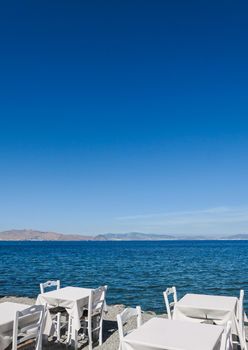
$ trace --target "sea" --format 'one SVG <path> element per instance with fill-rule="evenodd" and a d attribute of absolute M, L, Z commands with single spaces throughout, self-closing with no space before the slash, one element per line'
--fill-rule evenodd
<path fill-rule="evenodd" d="M 39 293 L 39 283 L 52 279 L 60 279 L 62 286 L 76 286 L 93 288 L 103 285 L 108 285 L 107 304 L 123 304 L 127 306 L 141 305 L 142 309 L 163 313 L 165 309 L 163 297 L 163 291 L 170 286 L 176 285 L 179 298 L 188 293 L 196 293 L 235 296 L 239 296 L 240 289 L 245 289 L 245 309 L 248 310 L 248 241 L 211 241 L 97 241 L 65 242 L 0 242 L 0 296 L 25 296 L 36 298 Z"/>

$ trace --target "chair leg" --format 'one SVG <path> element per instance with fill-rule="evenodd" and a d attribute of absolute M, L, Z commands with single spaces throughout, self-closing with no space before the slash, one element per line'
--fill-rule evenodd
<path fill-rule="evenodd" d="M 75 350 L 79 349 L 78 348 L 78 332 L 79 331 L 75 330 L 75 341 L 74 346 Z"/>
<path fill-rule="evenodd" d="M 241 350 L 247 350 L 246 342 L 243 336 L 242 330 L 236 318 L 235 319 L 235 323 L 237 328 L 239 341 Z"/>
<path fill-rule="evenodd" d="M 91 320 L 89 320 L 88 325 L 88 338 L 89 346 L 89 350 L 92 350 L 92 346 L 93 348 L 92 343 L 93 343 L 92 338 L 92 329 Z"/>
<path fill-rule="evenodd" d="M 42 350 L 42 336 L 39 343 L 39 350 Z"/>
<path fill-rule="evenodd" d="M 71 337 L 72 328 L 71 330 L 72 326 L 72 319 L 69 315 L 68 322 L 68 331 L 67 338 L 66 342 L 69 343 L 70 343 Z"/>
<path fill-rule="evenodd" d="M 60 339 L 61 333 L 60 335 L 61 327 L 60 329 L 61 325 L 61 313 L 58 313 L 57 316 L 56 332 L 57 334 L 57 340 L 60 341 Z"/>
<path fill-rule="evenodd" d="M 41 331 L 41 329 L 39 335 L 38 333 L 37 342 L 35 348 L 35 350 L 42 350 L 42 345 L 43 335 Z"/>
<path fill-rule="evenodd" d="M 83 330 L 83 335 L 82 333 L 83 339 L 87 336 L 86 335 L 87 328 L 86 323 L 84 323 L 82 328 Z"/>
<path fill-rule="evenodd" d="M 103 339 L 102 332 L 103 334 L 102 329 L 102 323 L 103 323 L 101 318 L 100 322 L 99 337 L 99 345 L 101 346 L 103 341 L 102 337 Z"/>

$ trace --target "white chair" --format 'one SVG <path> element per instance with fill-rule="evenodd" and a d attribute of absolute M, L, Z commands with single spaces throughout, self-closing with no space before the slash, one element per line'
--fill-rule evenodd
<path fill-rule="evenodd" d="M 177 297 L 176 287 L 174 286 L 170 288 L 165 289 L 167 290 L 163 292 L 164 300 L 165 301 L 168 318 L 168 319 L 172 319 L 172 315 L 174 308 L 174 307 L 178 300 Z M 169 296 L 172 295 L 173 295 L 173 301 L 170 302 L 169 300 Z"/>
<path fill-rule="evenodd" d="M 165 301 L 168 318 L 168 319 L 172 319 L 173 318 L 173 314 L 174 308 L 176 304 L 178 301 L 176 288 L 174 285 L 173 287 L 167 288 L 165 292 L 163 292 L 164 300 Z M 205 321 L 205 319 L 190 318 L 191 319 L 188 319 L 189 322 L 200 323 L 204 323 Z M 172 301 L 169 301 L 169 299 L 171 295 L 173 296 L 172 299 Z"/>
<path fill-rule="evenodd" d="M 244 306 L 243 308 L 244 300 L 244 290 L 240 290 L 240 295 L 238 305 L 238 319 L 239 337 L 240 345 L 242 350 L 247 350 L 246 339 L 245 331 L 244 318 Z"/>
<path fill-rule="evenodd" d="M 228 321 L 226 325 L 226 327 L 222 335 L 221 344 L 220 350 L 233 350 L 232 340 L 231 325 L 231 321 Z"/>
<path fill-rule="evenodd" d="M 34 305 L 22 311 L 17 311 L 16 316 L 14 321 L 13 332 L 12 346 L 12 350 L 23 349 L 31 345 L 31 343 L 35 342 L 35 350 L 42 350 L 42 335 L 44 319 L 45 311 L 45 307 L 41 305 Z"/>
<path fill-rule="evenodd" d="M 47 305 L 47 307 L 51 315 L 56 331 L 56 336 L 58 341 L 60 341 L 61 333 L 61 329 L 66 326 L 69 323 L 66 321 L 62 323 L 61 320 L 61 316 L 63 313 L 66 319 L 67 314 L 65 308 L 61 307 L 55 307 L 51 305 Z M 60 289 L 60 280 L 50 280 L 44 283 L 40 283 L 40 288 L 41 294 L 46 293 L 47 289 L 51 290 L 52 289 Z"/>
<path fill-rule="evenodd" d="M 118 314 L 117 317 L 118 330 L 119 334 L 120 344 L 123 339 L 128 333 L 132 332 L 133 329 L 126 332 L 124 332 L 124 326 L 131 318 L 136 317 L 137 319 L 137 328 L 139 328 L 140 327 L 142 323 L 141 308 L 142 307 L 138 306 L 135 308 L 127 308 L 122 311 L 122 313 Z"/>
<path fill-rule="evenodd" d="M 89 346 L 89 350 L 92 350 L 93 344 L 93 335 L 98 331 L 98 342 L 100 347 L 102 344 L 102 334 L 103 314 L 107 290 L 107 286 L 103 286 L 91 291 L 88 303 L 88 308 L 82 310 L 82 316 L 80 320 L 83 331 L 83 337 L 85 337 L 87 332 Z M 75 339 L 75 350 L 78 346 L 78 333 L 76 330 Z M 69 319 L 69 323 L 70 323 L 69 327 L 71 328 L 71 319 Z M 71 334 L 71 329 L 70 332 Z"/>
<path fill-rule="evenodd" d="M 51 288 L 56 289 L 60 289 L 60 280 L 50 280 L 44 283 L 40 283 L 40 290 L 41 294 L 45 293 L 46 289 Z"/>

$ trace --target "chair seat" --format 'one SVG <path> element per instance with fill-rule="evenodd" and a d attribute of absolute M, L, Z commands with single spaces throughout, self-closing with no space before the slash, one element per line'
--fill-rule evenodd
<path fill-rule="evenodd" d="M 66 309 L 64 307 L 56 306 L 58 307 L 53 307 L 49 308 L 49 310 L 50 314 L 65 313 L 67 313 Z"/>
<path fill-rule="evenodd" d="M 87 320 L 88 316 L 88 309 L 84 309 L 83 312 L 82 316 L 81 316 L 80 320 Z M 92 313 L 92 317 L 100 316 L 101 312 L 100 311 L 96 311 Z"/>

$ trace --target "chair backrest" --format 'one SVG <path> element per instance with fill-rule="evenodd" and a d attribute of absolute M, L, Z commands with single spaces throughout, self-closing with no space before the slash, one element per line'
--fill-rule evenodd
<path fill-rule="evenodd" d="M 60 289 L 60 280 L 50 280 L 44 283 L 40 283 L 40 289 L 42 295 L 48 287 L 49 289 L 55 287 L 54 289 Z"/>
<path fill-rule="evenodd" d="M 233 349 L 232 340 L 231 325 L 231 321 L 228 321 L 226 325 L 225 329 L 222 335 L 221 344 L 220 350 L 231 350 Z"/>
<path fill-rule="evenodd" d="M 41 305 L 34 305 L 24 310 L 16 312 L 16 316 L 14 321 L 13 332 L 12 346 L 12 350 L 17 350 L 23 343 L 23 345 L 27 342 L 31 340 L 35 340 L 35 350 L 42 350 L 42 335 L 44 319 L 45 311 L 45 306 Z"/>
<path fill-rule="evenodd" d="M 247 348 L 246 341 L 245 329 L 244 322 L 244 290 L 241 289 L 240 291 L 240 295 L 238 305 L 238 326 L 240 330 L 240 332 L 242 339 L 240 339 L 241 344 L 242 342 L 241 347 L 242 347 L 246 349 Z"/>
<path fill-rule="evenodd" d="M 172 310 L 173 310 L 175 305 L 177 302 L 177 295 L 176 288 L 174 285 L 173 287 L 167 288 L 166 291 L 163 292 L 164 299 L 166 306 L 167 314 L 169 319 L 172 319 Z M 170 295 L 173 295 L 173 301 L 170 302 L 169 299 Z"/>
<path fill-rule="evenodd" d="M 244 301 L 244 290 L 240 290 L 240 294 L 238 306 L 239 306 L 238 311 L 238 315 L 239 323 L 244 324 L 244 311 L 243 307 Z"/>
<path fill-rule="evenodd" d="M 142 307 L 138 306 L 135 308 L 127 308 L 122 311 L 122 313 L 118 314 L 117 317 L 118 329 L 120 341 L 121 341 L 126 334 L 125 332 L 124 334 L 124 326 L 128 321 L 129 319 L 133 317 L 137 317 L 137 328 L 139 328 L 140 327 L 142 323 L 141 308 Z"/>
<path fill-rule="evenodd" d="M 100 286 L 99 288 L 92 290 L 89 300 L 88 310 L 88 314 L 89 318 L 94 312 L 94 314 L 97 313 L 101 315 L 102 315 L 103 310 L 105 302 L 107 289 L 107 288 L 106 284 L 105 286 Z"/>

